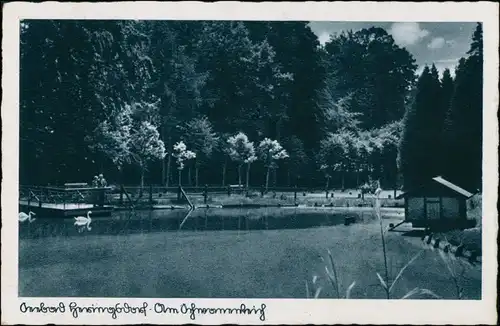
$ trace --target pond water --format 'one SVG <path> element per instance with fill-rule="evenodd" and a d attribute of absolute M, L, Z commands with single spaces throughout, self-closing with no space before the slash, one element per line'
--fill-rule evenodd
<path fill-rule="evenodd" d="M 296 229 L 329 226 L 344 224 L 346 218 L 358 222 L 373 218 L 373 214 L 369 212 L 357 212 L 335 211 L 327 209 L 272 208 L 230 209 L 197 209 L 192 211 L 184 210 L 123 211 L 118 211 L 107 217 L 93 217 L 89 228 L 74 225 L 74 218 L 38 218 L 31 223 L 19 223 L 19 239 L 32 239 L 50 237 L 89 235 L 117 235 L 177 231 L 213 231 L 236 230 Z"/>

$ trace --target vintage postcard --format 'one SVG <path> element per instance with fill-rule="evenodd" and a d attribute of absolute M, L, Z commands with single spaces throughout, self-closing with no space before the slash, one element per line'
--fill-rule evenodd
<path fill-rule="evenodd" d="M 17 3 L 3 5 L 2 142 L 2 324 L 496 324 L 498 140 L 498 3 L 460 3 L 349 2 L 258 3 L 229 2 Z"/>

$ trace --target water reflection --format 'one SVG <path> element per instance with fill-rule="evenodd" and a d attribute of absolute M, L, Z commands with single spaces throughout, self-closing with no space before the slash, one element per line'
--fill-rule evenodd
<path fill-rule="evenodd" d="M 35 223 L 19 225 L 19 235 L 20 239 L 33 238 L 79 236 L 104 235 L 121 235 L 143 233 L 175 231 L 206 231 L 229 230 L 262 230 L 306 228 L 328 226 L 343 224 L 346 218 L 354 219 L 359 222 L 372 215 L 368 212 L 337 212 L 329 210 L 270 208 L 260 209 L 197 209 L 193 211 L 183 210 L 125 211 L 115 212 L 109 217 L 96 217 L 92 219 L 92 230 L 76 228 L 72 218 L 38 218 Z"/>

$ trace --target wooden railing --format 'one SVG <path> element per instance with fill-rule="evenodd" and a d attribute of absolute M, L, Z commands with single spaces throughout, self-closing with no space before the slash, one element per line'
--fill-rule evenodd
<path fill-rule="evenodd" d="M 29 205 L 37 205 L 41 208 L 43 204 L 53 204 L 66 206 L 68 204 L 85 204 L 104 205 L 109 203 L 109 192 L 112 191 L 110 187 L 95 188 L 93 187 L 68 188 L 47 186 L 27 186 L 21 185 L 19 188 L 19 198 L 20 202 L 25 202 Z"/>

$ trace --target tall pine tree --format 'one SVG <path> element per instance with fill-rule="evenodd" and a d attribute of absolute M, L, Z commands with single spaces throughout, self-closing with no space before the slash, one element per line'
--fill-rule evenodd
<path fill-rule="evenodd" d="M 483 51 L 482 26 L 479 22 L 473 35 L 470 49 L 467 53 L 468 57 L 462 60 L 457 68 L 454 91 L 449 110 L 447 114 L 444 135 L 446 154 L 446 174 L 448 178 L 464 187 L 474 190 L 481 187 L 482 169 L 482 106 L 483 64 Z"/>
<path fill-rule="evenodd" d="M 399 150 L 399 166 L 404 178 L 404 188 L 406 189 L 414 187 L 439 174 L 439 153 L 440 149 L 439 142 L 435 141 L 441 136 L 441 128 L 444 115 L 439 112 L 442 111 L 440 103 L 436 99 L 441 90 L 437 69 L 433 66 L 429 69 L 426 65 L 417 83 L 417 89 L 414 101 L 411 107 L 408 108 L 404 118 L 404 127 Z"/>

